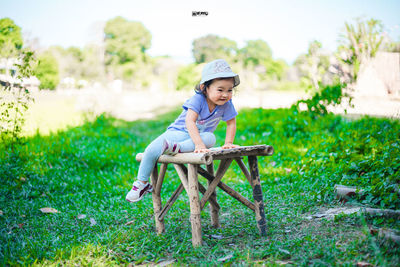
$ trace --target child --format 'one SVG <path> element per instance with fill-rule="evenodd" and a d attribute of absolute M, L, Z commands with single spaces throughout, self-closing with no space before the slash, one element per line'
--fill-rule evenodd
<path fill-rule="evenodd" d="M 153 188 L 148 181 L 153 168 L 159 156 L 163 154 L 174 155 L 181 152 L 186 152 L 205 153 L 214 145 L 216 140 L 213 133 L 221 119 L 227 122 L 227 126 L 225 142 L 222 148 L 227 149 L 239 147 L 233 144 L 236 130 L 236 118 L 237 113 L 231 101 L 233 90 L 240 82 L 238 75 L 232 72 L 231 68 L 225 60 L 221 59 L 217 59 L 205 65 L 202 74 L 201 82 L 196 86 L 196 94 L 185 102 L 183 106 L 183 110 L 179 117 L 167 128 L 167 131 L 157 138 L 145 149 L 143 157 L 139 167 L 138 176 L 126 198 L 130 202 L 136 202 L 142 199 L 146 193 L 152 192 Z"/>

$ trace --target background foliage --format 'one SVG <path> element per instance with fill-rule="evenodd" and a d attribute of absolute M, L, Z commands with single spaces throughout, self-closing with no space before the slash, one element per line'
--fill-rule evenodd
<path fill-rule="evenodd" d="M 21 33 L 21 28 L 14 23 L 10 18 L 1 18 L 0 21 L 0 57 L 6 57 L 15 56 L 17 52 L 17 51 L 21 49 L 23 45 L 23 41 Z"/>
<path fill-rule="evenodd" d="M 56 89 L 57 86 L 59 82 L 59 69 L 58 64 L 55 58 L 52 54 L 48 53 L 43 53 L 45 54 L 41 54 L 38 58 L 38 63 L 35 72 L 36 77 L 39 79 L 40 83 L 39 88 L 42 89 L 48 89 L 52 90 Z"/>

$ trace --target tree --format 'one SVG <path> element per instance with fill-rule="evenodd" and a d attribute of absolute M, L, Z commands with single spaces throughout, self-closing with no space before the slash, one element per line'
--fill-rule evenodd
<path fill-rule="evenodd" d="M 295 61 L 294 65 L 297 67 L 303 79 L 303 83 L 310 88 L 314 88 L 317 92 L 319 89 L 319 85 L 323 80 L 324 76 L 327 74 L 330 64 L 329 55 L 323 52 L 321 43 L 315 40 L 309 44 L 308 50 L 307 54 L 300 55 Z"/>
<path fill-rule="evenodd" d="M 128 78 L 137 71 L 141 64 L 147 61 L 146 51 L 151 45 L 151 33 L 144 27 L 142 23 L 133 21 L 129 21 L 121 17 L 117 17 L 108 21 L 107 21 L 104 29 L 105 37 L 105 64 L 109 67 L 108 70 L 112 70 L 118 77 Z"/>
<path fill-rule="evenodd" d="M 14 23 L 14 21 L 8 18 L 2 18 L 0 21 L 0 56 L 7 57 L 18 56 L 19 52 L 23 45 L 23 41 L 21 32 L 21 28 Z"/>
<path fill-rule="evenodd" d="M 266 70 L 266 73 L 267 77 L 277 80 L 281 81 L 284 77 L 285 74 L 289 67 L 285 61 L 281 59 L 276 60 L 270 59 L 268 59 L 264 61 L 264 65 Z"/>
<path fill-rule="evenodd" d="M 376 55 L 377 51 L 380 50 L 384 38 L 383 34 L 383 25 L 381 21 L 373 19 L 366 20 L 356 19 L 356 25 L 345 23 L 345 34 L 341 36 L 342 45 L 338 49 L 339 60 L 342 62 L 342 69 L 349 69 L 348 73 L 350 77 L 350 82 L 356 81 L 361 64 L 365 62 Z"/>
<path fill-rule="evenodd" d="M 35 74 L 39 80 L 40 84 L 39 88 L 42 89 L 47 89 L 54 90 L 57 86 L 59 82 L 59 72 L 57 60 L 55 58 L 51 53 L 47 52 L 39 56 L 38 59 L 39 62 L 35 70 Z"/>
<path fill-rule="evenodd" d="M 260 40 L 251 40 L 247 41 L 245 47 L 241 48 L 239 52 L 245 66 L 251 65 L 255 66 L 260 65 L 271 59 L 272 59 L 272 51 L 268 44 L 264 41 L 259 39 Z"/>
<path fill-rule="evenodd" d="M 82 80 L 93 81 L 101 79 L 104 75 L 104 68 L 102 60 L 102 50 L 99 46 L 95 45 L 91 45 L 89 46 L 85 46 L 84 48 L 72 47 L 65 49 L 61 47 L 57 46 L 50 47 L 48 51 L 55 57 L 59 65 L 60 78 L 72 77 L 76 80 Z"/>
<path fill-rule="evenodd" d="M 178 69 L 177 80 L 176 90 L 187 90 L 194 89 L 198 80 L 201 75 L 201 73 L 197 67 L 201 65 L 192 64 L 188 64 Z"/>
<path fill-rule="evenodd" d="M 211 61 L 220 58 L 227 60 L 232 61 L 232 58 L 235 58 L 237 53 L 237 44 L 232 40 L 225 38 L 220 37 L 216 35 L 210 35 L 212 34 L 206 36 L 198 38 L 193 41 L 193 47 L 192 52 L 195 59 L 196 63 L 202 63 Z"/>

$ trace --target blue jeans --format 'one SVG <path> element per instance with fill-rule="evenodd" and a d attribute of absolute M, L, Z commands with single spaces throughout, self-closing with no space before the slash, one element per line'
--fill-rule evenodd
<path fill-rule="evenodd" d="M 156 163 L 156 162 L 163 152 L 163 144 L 165 139 L 169 141 L 178 143 L 180 146 L 180 151 L 184 153 L 185 152 L 193 152 L 195 149 L 195 145 L 190 137 L 189 133 L 181 131 L 175 130 L 168 130 L 165 132 L 149 144 L 145 150 L 142 160 L 140 164 L 137 178 L 141 181 L 148 181 L 151 173 Z M 203 142 L 207 148 L 211 148 L 216 143 L 216 139 L 213 133 L 209 132 L 201 132 L 200 136 Z"/>

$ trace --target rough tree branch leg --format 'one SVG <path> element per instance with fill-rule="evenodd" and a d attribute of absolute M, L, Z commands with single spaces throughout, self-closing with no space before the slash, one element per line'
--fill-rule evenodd
<path fill-rule="evenodd" d="M 157 234 L 161 234 L 165 231 L 165 227 L 164 220 L 158 220 L 159 216 L 162 209 L 162 203 L 161 199 L 160 192 L 156 192 L 156 190 L 153 190 L 152 194 L 155 222 Z M 158 168 L 156 163 L 151 174 L 151 181 L 154 189 L 157 187 L 158 177 Z"/>
<path fill-rule="evenodd" d="M 200 215 L 200 203 L 198 189 L 197 165 L 193 164 L 188 164 L 188 191 L 190 206 L 191 213 L 192 239 L 192 245 L 195 247 L 202 245 L 202 235 Z"/>
<path fill-rule="evenodd" d="M 217 203 L 217 195 L 215 189 L 210 198 L 210 211 L 211 223 L 214 228 L 218 228 L 220 227 L 219 216 L 219 207 L 213 204 L 213 202 Z M 214 176 L 214 168 L 213 161 L 211 164 L 207 165 L 207 170 L 210 174 Z M 207 179 L 208 186 L 209 186 L 211 182 L 208 180 Z"/>
<path fill-rule="evenodd" d="M 250 167 L 250 170 L 252 181 L 251 185 L 253 190 L 253 193 L 255 208 L 256 219 L 257 223 L 261 236 L 266 236 L 267 234 L 267 228 L 265 216 L 263 197 L 261 186 L 261 184 L 259 174 L 257 157 L 255 156 L 249 156 L 248 159 Z"/>

